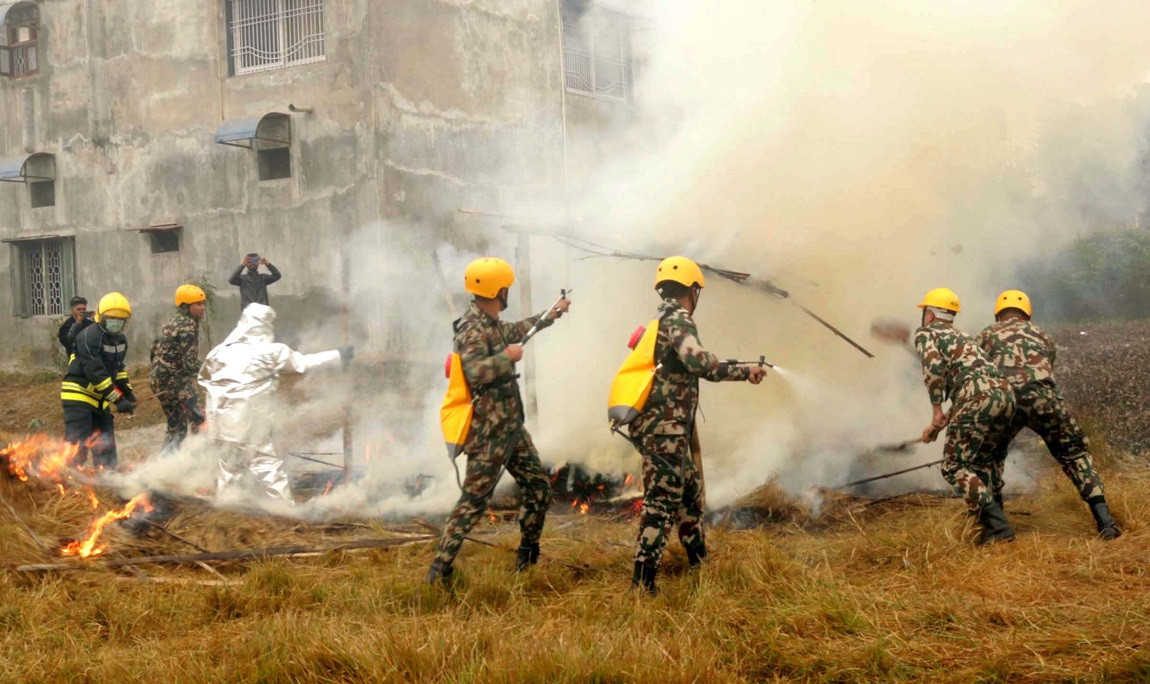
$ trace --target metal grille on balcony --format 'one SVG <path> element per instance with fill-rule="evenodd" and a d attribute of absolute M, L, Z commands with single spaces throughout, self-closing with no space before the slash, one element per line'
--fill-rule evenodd
<path fill-rule="evenodd" d="M 322 61 L 325 57 L 324 0 L 228 0 L 232 67 L 236 75 Z"/>
<path fill-rule="evenodd" d="M 580 16 L 574 13 L 565 11 L 562 16 L 562 26 L 565 86 L 570 90 L 610 99 L 625 99 L 629 96 L 631 80 L 630 21 L 626 15 L 608 11 L 600 11 Z"/>

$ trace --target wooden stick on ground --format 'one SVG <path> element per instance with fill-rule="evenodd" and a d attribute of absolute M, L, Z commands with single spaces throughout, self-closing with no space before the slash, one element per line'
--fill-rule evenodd
<path fill-rule="evenodd" d="M 31 564 L 18 566 L 16 570 L 25 572 L 65 571 L 87 569 L 94 567 L 109 568 L 145 564 L 183 564 L 201 561 L 242 560 L 261 559 L 278 556 L 290 557 L 308 554 L 367 548 L 380 548 L 410 544 L 433 540 L 434 536 L 428 535 L 420 538 L 402 539 L 367 539 L 316 545 L 301 545 L 253 549 L 244 549 L 202 553 L 136 557 L 125 559 L 99 559 L 77 562 L 66 562 L 43 564 Z"/>

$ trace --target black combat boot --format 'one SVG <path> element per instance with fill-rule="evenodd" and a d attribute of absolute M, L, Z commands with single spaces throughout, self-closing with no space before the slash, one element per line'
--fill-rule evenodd
<path fill-rule="evenodd" d="M 537 564 L 540 554 L 540 549 L 538 543 L 521 543 L 517 551 L 516 562 L 516 572 L 525 572 L 532 565 Z"/>
<path fill-rule="evenodd" d="M 1089 504 L 1091 512 L 1096 521 L 1099 537 L 1105 540 L 1112 540 L 1117 538 L 1121 535 L 1121 531 L 1112 517 L 1108 505 L 1103 498 L 1100 500 Z"/>
<path fill-rule="evenodd" d="M 640 562 L 635 562 L 634 567 L 631 589 L 640 589 L 653 596 L 658 593 L 655 583 L 655 578 L 657 571 L 657 566 L 647 565 Z"/>
<path fill-rule="evenodd" d="M 425 582 L 430 585 L 448 584 L 453 574 L 453 566 L 440 560 L 435 560 L 430 567 L 426 577 Z"/>
<path fill-rule="evenodd" d="M 1001 506 L 993 502 L 981 508 L 978 514 L 978 519 L 982 527 L 980 536 L 976 543 L 980 546 L 1001 541 L 1014 541 L 1016 535 L 1006 518 Z"/>
<path fill-rule="evenodd" d="M 1002 493 L 1003 492 L 999 491 L 994 493 L 993 497 L 995 502 L 1000 508 L 1004 508 L 1004 498 Z"/>
<path fill-rule="evenodd" d="M 707 548 L 703 545 L 697 546 L 685 546 L 685 548 L 690 570 L 693 571 L 699 568 L 707 556 Z"/>

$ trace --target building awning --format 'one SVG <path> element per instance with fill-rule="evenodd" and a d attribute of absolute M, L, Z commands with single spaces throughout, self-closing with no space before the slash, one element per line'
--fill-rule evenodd
<path fill-rule="evenodd" d="M 63 236 L 56 234 L 41 234 L 43 235 L 25 236 L 14 237 L 0 240 L 0 243 L 13 243 L 20 242 L 37 241 L 61 238 Z"/>
<path fill-rule="evenodd" d="M 27 1 L 21 2 L 16 2 L 0 4 L 0 24 L 4 24 L 6 22 L 8 13 L 13 9 L 21 5 L 31 5 L 35 7 L 34 3 Z"/>
<path fill-rule="evenodd" d="M 139 228 L 127 228 L 126 230 L 141 233 L 149 233 L 168 232 L 182 229 L 181 225 L 177 223 L 168 223 L 166 224 L 160 224 Z"/>
<path fill-rule="evenodd" d="M 33 153 L 33 154 L 0 159 L 0 181 L 15 182 L 46 181 L 55 179 L 55 158 L 53 154 L 43 153 Z"/>
<path fill-rule="evenodd" d="M 272 112 L 262 116 L 224 121 L 216 130 L 215 143 L 250 148 L 258 143 L 258 147 L 265 149 L 290 146 L 290 117 L 285 114 Z"/>

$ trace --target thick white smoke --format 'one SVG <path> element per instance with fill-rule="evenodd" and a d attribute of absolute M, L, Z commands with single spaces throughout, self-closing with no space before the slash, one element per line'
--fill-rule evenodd
<path fill-rule="evenodd" d="M 724 358 L 765 356 L 786 369 L 759 386 L 704 384 L 701 424 L 710 505 L 720 506 L 775 475 L 791 491 L 846 481 L 857 456 L 872 446 L 917 437 L 930 415 L 914 357 L 867 337 L 870 320 L 891 315 L 916 325 L 918 298 L 930 287 L 950 286 L 964 298 L 958 325 L 973 333 L 989 322 L 993 295 L 1011 286 L 1016 259 L 1042 257 L 1098 219 L 1131 220 L 1143 202 L 1134 193 L 1146 137 L 1124 102 L 1150 66 L 1150 7 L 1138 2 L 978 1 L 791 2 L 663 0 L 649 3 L 640 29 L 645 50 L 634 95 L 634 123 L 610 149 L 622 150 L 598 168 L 571 169 L 583 199 L 566 206 L 503 207 L 553 227 L 580 216 L 563 230 L 620 248 L 660 255 L 680 254 L 773 280 L 877 354 L 867 359 L 789 303 L 716 278 L 709 279 L 696 317 L 704 344 Z M 348 401 L 355 405 L 356 457 L 362 461 L 367 443 L 385 444 L 360 480 L 306 507 L 305 515 L 398 514 L 447 509 L 457 494 L 435 416 L 445 384 L 439 364 L 450 349 L 450 321 L 460 306 L 459 275 L 472 254 L 442 246 L 429 250 L 406 226 L 383 224 L 357 232 L 352 280 L 353 327 L 377 341 L 375 348 L 411 364 L 402 383 L 381 377 L 377 396 L 360 397 L 330 378 L 297 413 L 301 425 L 320 414 L 336 421 Z M 533 310 L 542 310 L 562 287 L 575 287 L 571 315 L 534 340 L 540 413 L 532 428 L 545 462 L 580 461 L 598 469 L 635 472 L 639 460 L 631 448 L 606 432 L 605 396 L 631 330 L 654 316 L 653 262 L 590 259 L 545 237 L 534 237 L 532 255 Z M 937 458 L 938 444 L 871 462 L 878 469 Z M 514 261 L 513 251 L 493 221 L 487 236 L 494 254 Z M 413 499 L 401 484 L 422 473 L 434 476 L 434 485 Z M 901 486 L 942 486 L 936 473 L 900 479 Z"/>

